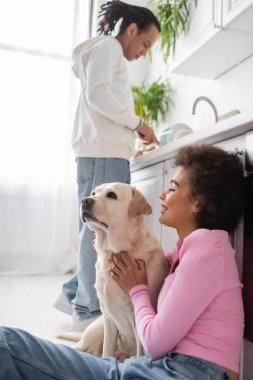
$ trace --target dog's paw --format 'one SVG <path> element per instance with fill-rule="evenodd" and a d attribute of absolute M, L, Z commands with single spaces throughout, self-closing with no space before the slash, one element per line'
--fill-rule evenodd
<path fill-rule="evenodd" d="M 72 341 L 78 342 L 81 338 L 83 333 L 79 332 L 64 332 L 62 333 L 57 333 L 59 334 L 55 335 L 55 338 L 60 339 Z"/>
<path fill-rule="evenodd" d="M 90 341 L 86 341 L 82 339 L 81 341 L 77 343 L 74 347 L 75 350 L 82 352 L 86 352 L 91 354 L 94 356 L 98 357 L 102 357 L 102 355 L 103 343 L 101 342 Z"/>
<path fill-rule="evenodd" d="M 77 344 L 74 347 L 75 350 L 83 352 L 87 352 L 97 357 L 102 357 L 104 329 L 103 318 L 102 316 L 98 318 L 88 326 L 82 334 L 81 338 Z"/>
<path fill-rule="evenodd" d="M 129 356 L 125 354 L 119 350 L 117 349 L 115 353 L 115 356 L 118 361 L 122 362 L 129 357 Z"/>

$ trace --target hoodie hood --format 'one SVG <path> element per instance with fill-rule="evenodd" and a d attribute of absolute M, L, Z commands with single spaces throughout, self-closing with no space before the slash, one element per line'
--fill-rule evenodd
<path fill-rule="evenodd" d="M 73 58 L 74 62 L 73 67 L 73 71 L 77 78 L 81 78 L 80 77 L 81 59 L 84 53 L 85 53 L 93 46 L 103 40 L 108 38 L 108 36 L 99 36 L 92 38 L 83 42 L 76 46 L 76 47 L 73 51 Z"/>

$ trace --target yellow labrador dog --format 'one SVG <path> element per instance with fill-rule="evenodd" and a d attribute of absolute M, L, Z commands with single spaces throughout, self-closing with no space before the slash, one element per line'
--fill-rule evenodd
<path fill-rule="evenodd" d="M 128 294 L 123 291 L 111 277 L 111 255 L 126 250 L 132 259 L 143 259 L 146 264 L 148 283 L 153 307 L 156 308 L 158 295 L 165 277 L 168 273 L 168 262 L 158 241 L 147 225 L 144 216 L 152 213 L 152 208 L 142 194 L 136 188 L 126 184 L 118 183 L 102 184 L 94 189 L 90 197 L 83 198 L 80 211 L 82 219 L 96 235 L 95 248 L 98 256 L 96 266 L 96 288 L 102 312 L 102 316 L 86 328 L 79 342 L 75 348 L 81 351 L 89 352 L 96 356 L 110 357 L 115 356 L 120 360 L 142 354 L 142 347 L 136 330 L 133 306 Z M 80 335 L 75 333 L 66 333 L 58 336 L 59 338 L 75 340 Z"/>

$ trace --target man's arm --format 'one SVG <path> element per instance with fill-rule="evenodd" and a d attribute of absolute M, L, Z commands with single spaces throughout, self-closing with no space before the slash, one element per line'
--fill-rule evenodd
<path fill-rule="evenodd" d="M 124 104 L 117 99 L 112 90 L 112 83 L 114 74 L 118 67 L 119 61 L 121 58 L 117 49 L 113 49 L 113 45 L 109 44 L 97 44 L 99 45 L 94 47 L 86 67 L 86 98 L 91 108 L 117 124 L 125 126 L 133 130 L 137 127 L 140 119 L 134 112 L 134 106 L 129 105 L 128 102 Z"/>

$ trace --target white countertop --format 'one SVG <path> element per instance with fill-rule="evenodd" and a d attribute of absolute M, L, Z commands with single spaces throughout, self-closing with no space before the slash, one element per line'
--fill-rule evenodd
<path fill-rule="evenodd" d="M 131 171 L 135 171 L 150 165 L 152 165 L 170 158 L 174 157 L 177 149 L 184 145 L 196 143 L 203 143 L 212 144 L 244 134 L 253 129 L 253 110 L 249 110 L 236 115 L 230 118 L 226 119 L 208 127 L 178 139 L 144 155 L 131 160 Z"/>

